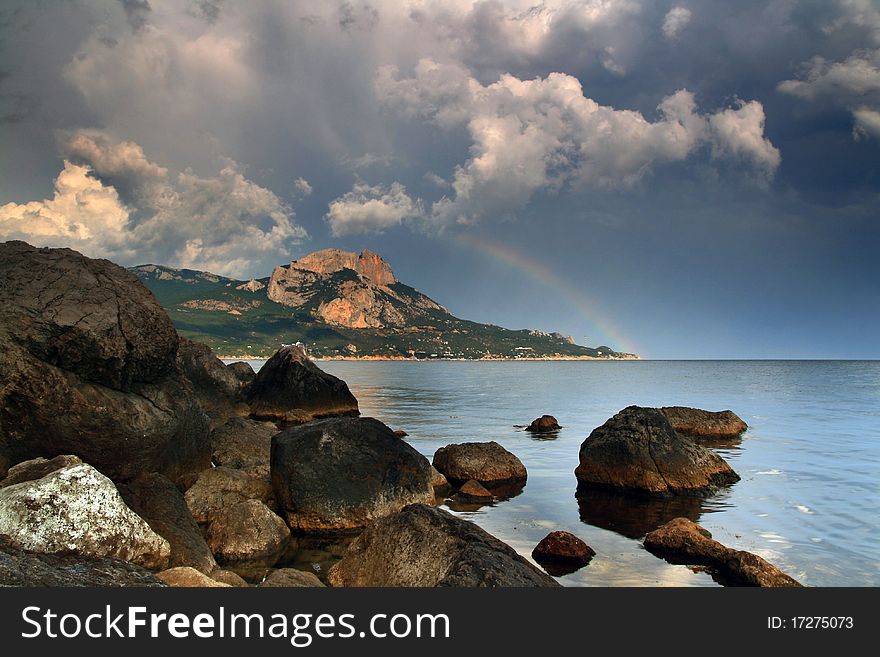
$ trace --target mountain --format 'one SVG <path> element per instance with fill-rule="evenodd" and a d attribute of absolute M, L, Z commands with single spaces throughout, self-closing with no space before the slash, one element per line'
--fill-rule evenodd
<path fill-rule="evenodd" d="M 165 307 L 181 335 L 206 343 L 222 356 L 268 357 L 283 344 L 303 343 L 313 357 L 477 358 L 633 358 L 604 346 L 593 348 L 577 345 L 569 336 L 532 330 L 512 330 L 457 318 L 430 297 L 399 281 L 383 257 L 366 250 L 359 254 L 328 248 L 275 268 L 268 278 L 238 280 L 200 271 L 149 264 L 130 268 Z"/>

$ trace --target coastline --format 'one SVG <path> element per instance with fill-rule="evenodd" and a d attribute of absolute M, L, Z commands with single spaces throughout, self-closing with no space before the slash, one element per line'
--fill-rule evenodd
<path fill-rule="evenodd" d="M 464 358 L 417 358 L 398 356 L 344 356 L 322 357 L 309 357 L 313 362 L 353 361 L 399 361 L 430 362 L 434 361 L 459 362 L 504 361 L 508 362 L 563 361 L 632 361 L 641 360 L 640 356 L 628 354 L 620 357 L 565 356 L 529 357 L 516 358 L 498 357 Z M 269 358 L 246 355 L 218 355 L 217 358 L 224 361 L 265 361 Z"/>

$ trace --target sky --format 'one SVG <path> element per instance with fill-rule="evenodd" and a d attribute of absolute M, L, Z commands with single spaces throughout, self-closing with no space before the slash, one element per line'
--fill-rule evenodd
<path fill-rule="evenodd" d="M 190 0 L 3 1 L 0 5 L 0 240 L 21 239 L 40 246 L 66 246 L 125 265 L 157 263 L 244 278 L 268 275 L 274 267 L 321 248 L 377 251 L 390 262 L 399 279 L 430 295 L 460 317 L 516 328 L 559 331 L 591 346 L 604 344 L 648 358 L 880 358 L 880 0 L 547 0 L 437 0 L 338 2 Z"/>

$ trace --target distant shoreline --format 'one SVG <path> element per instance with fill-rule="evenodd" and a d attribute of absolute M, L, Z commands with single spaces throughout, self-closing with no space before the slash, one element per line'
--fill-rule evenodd
<path fill-rule="evenodd" d="M 398 356 L 350 356 L 316 357 L 310 359 L 317 362 L 334 361 L 402 361 L 425 362 L 435 361 L 458 362 L 474 362 L 497 361 L 513 362 L 524 361 L 626 361 L 642 360 L 638 356 L 631 355 L 620 357 L 567 356 L 531 357 L 514 358 L 500 357 L 460 358 L 417 358 Z M 237 355 L 233 356 L 219 355 L 217 357 L 222 360 L 240 361 L 244 360 L 265 361 L 269 359 L 265 357 L 258 357 L 247 355 Z"/>

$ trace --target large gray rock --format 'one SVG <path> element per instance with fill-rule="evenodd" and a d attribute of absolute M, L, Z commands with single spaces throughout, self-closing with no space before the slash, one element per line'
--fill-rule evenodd
<path fill-rule="evenodd" d="M 271 473 L 276 499 L 292 530 L 305 533 L 357 529 L 374 519 L 394 512 L 414 502 L 431 503 L 434 499 L 430 463 L 410 445 L 396 437 L 391 429 L 374 418 L 339 417 L 315 421 L 290 428 L 272 438 Z"/>
<path fill-rule="evenodd" d="M 258 500 L 247 500 L 230 507 L 218 510 L 207 528 L 207 541 L 218 562 L 225 566 L 240 564 L 270 566 L 275 564 L 283 553 L 290 539 L 290 531 L 282 519 Z"/>
<path fill-rule="evenodd" d="M 245 397 L 250 405 L 252 416 L 257 419 L 296 423 L 306 422 L 316 418 L 338 415 L 358 415 L 358 404 L 345 382 L 319 369 L 306 355 L 302 348 L 294 346 L 280 349 L 263 366 L 245 392 Z"/>
<path fill-rule="evenodd" d="M 169 319 L 152 294 L 131 273 L 105 260 L 93 260 L 67 249 L 37 249 L 21 242 L 0 243 L 0 366 L 0 472 L 20 461 L 64 454 L 74 454 L 116 480 L 124 480 L 145 472 L 160 471 L 176 481 L 210 463 L 208 423 L 176 361 L 178 338 Z"/>
<path fill-rule="evenodd" d="M 452 444 L 441 448 L 436 451 L 433 458 L 433 465 L 452 485 L 459 486 L 470 480 L 476 481 L 500 496 L 511 495 L 517 492 L 526 483 L 527 471 L 522 462 L 513 454 L 496 442 L 487 442 Z"/>
<path fill-rule="evenodd" d="M 170 567 L 189 566 L 205 573 L 210 573 L 217 568 L 217 564 L 198 526 L 190 512 L 183 494 L 170 480 L 158 473 L 152 473 L 118 486 L 121 495 L 126 504 L 148 523 L 153 530 L 168 541 L 170 546 Z"/>
<path fill-rule="evenodd" d="M 414 504 L 372 523 L 350 544 L 344 557 L 328 572 L 328 583 L 334 586 L 375 587 L 426 587 L 445 586 L 468 587 L 532 587 L 559 586 L 552 578 L 535 567 L 504 543 L 472 523 L 430 506 Z"/>
<path fill-rule="evenodd" d="M 699 525 L 686 518 L 677 518 L 646 535 L 644 545 L 646 550 L 674 564 L 702 565 L 709 568 L 714 579 L 725 585 L 732 586 L 782 587 L 797 587 L 801 586 L 798 582 L 762 558 L 750 552 L 732 549 L 712 539 L 711 533 Z"/>
<path fill-rule="evenodd" d="M 247 413 L 246 407 L 241 399 L 242 384 L 235 372 L 230 370 L 221 360 L 216 357 L 210 347 L 204 344 L 181 337 L 177 357 L 180 368 L 192 384 L 196 397 L 203 409 L 211 415 L 227 416 L 239 412 L 243 414 Z"/>
<path fill-rule="evenodd" d="M 38 480 L 23 482 L 0 489 L 0 535 L 6 535 L 12 545 L 22 550 L 47 554 L 70 554 L 94 557 L 115 557 L 152 569 L 161 569 L 167 565 L 170 555 L 169 543 L 153 531 L 145 521 L 127 507 L 112 482 L 87 464 L 77 464 L 57 470 Z"/>
<path fill-rule="evenodd" d="M 257 500 L 265 504 L 270 503 L 273 495 L 272 487 L 268 480 L 258 479 L 238 470 L 224 467 L 214 467 L 201 472 L 196 481 L 185 493 L 185 501 L 194 519 L 201 524 L 210 523 L 218 512 L 248 500 Z"/>
<path fill-rule="evenodd" d="M 664 415 L 655 409 L 631 406 L 618 413 L 592 432 L 580 447 L 580 462 L 575 472 L 580 486 L 590 486 L 663 495 L 683 493 L 697 494 L 709 492 L 719 486 L 735 483 L 740 478 L 721 457 L 676 433 Z"/>
<path fill-rule="evenodd" d="M 70 555 L 50 555 L 25 552 L 14 546 L 4 538 L 0 536 L 0 586 L 41 587 L 161 587 L 166 585 L 151 572 L 141 567 L 115 558 L 105 557 L 90 557 Z"/>
<path fill-rule="evenodd" d="M 211 435 L 213 454 L 213 460 L 216 465 L 240 470 L 258 479 L 269 480 L 270 468 L 271 437 L 278 432 L 278 428 L 272 422 L 263 422 L 244 417 L 233 417 L 214 430 Z"/>

